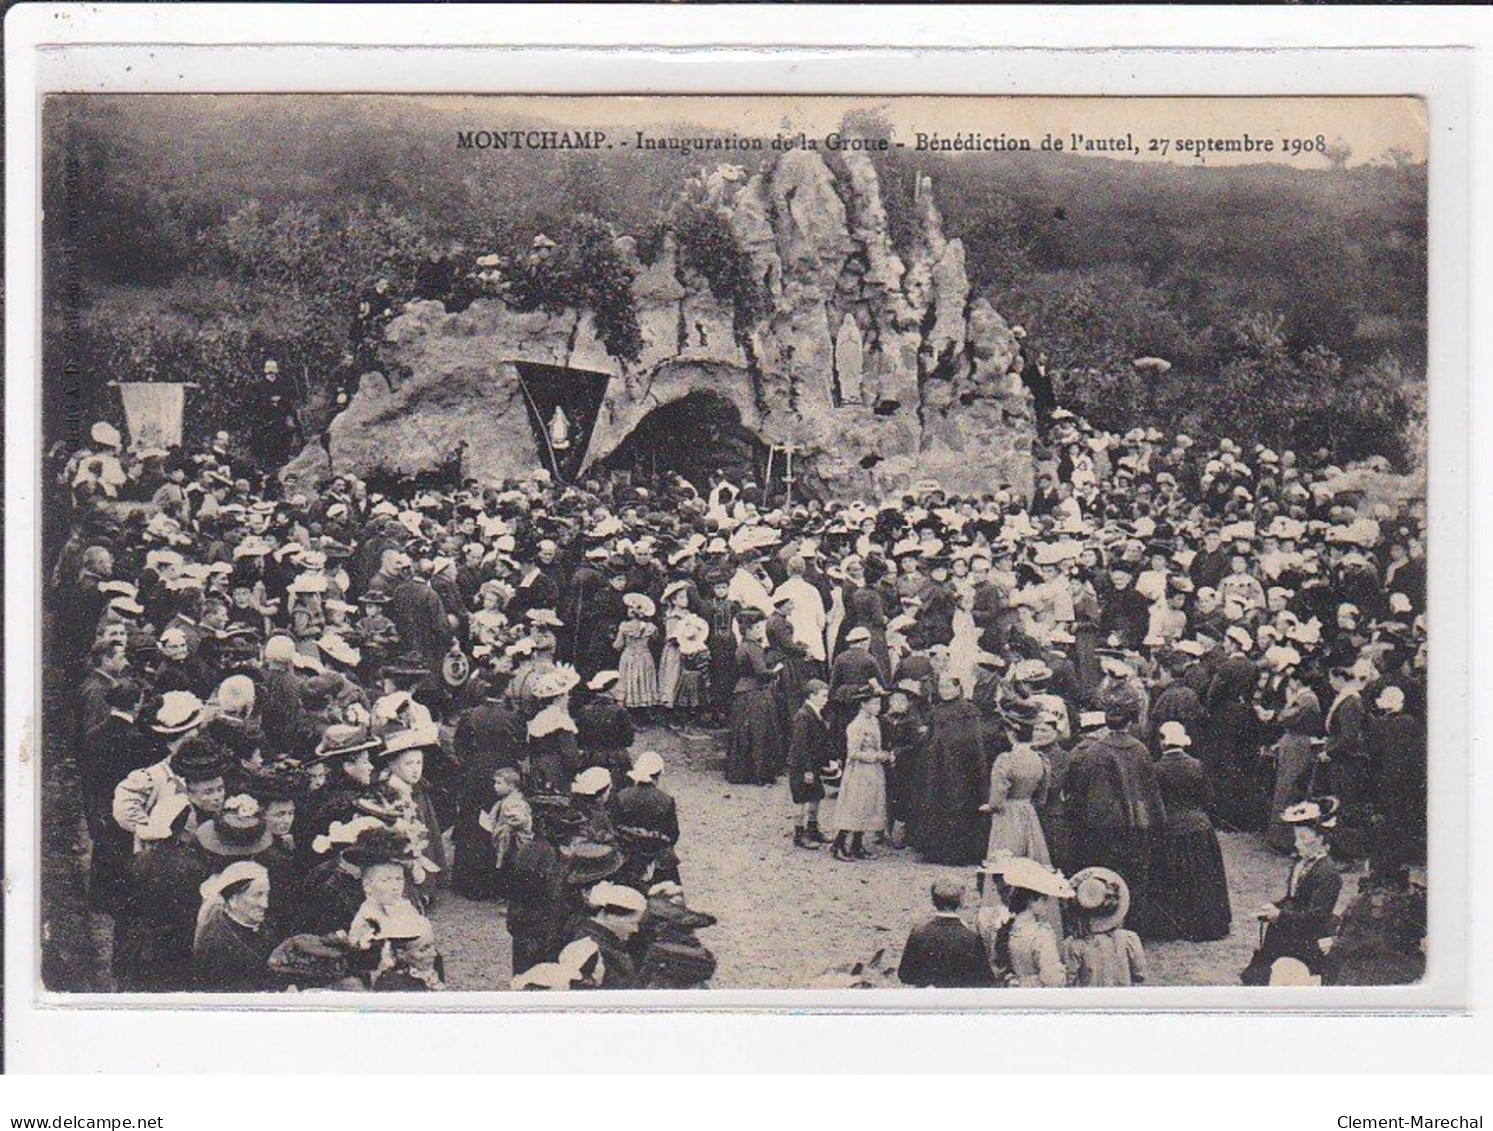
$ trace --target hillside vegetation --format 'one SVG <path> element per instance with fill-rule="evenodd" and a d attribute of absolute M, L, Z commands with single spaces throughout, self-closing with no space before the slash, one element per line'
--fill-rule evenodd
<path fill-rule="evenodd" d="M 520 256 L 537 232 L 552 236 L 582 289 L 601 233 L 633 235 L 646 258 L 686 181 L 712 159 L 679 151 L 457 152 L 454 134 L 472 118 L 418 101 L 359 98 L 96 96 L 52 99 L 45 114 L 46 354 L 51 432 L 112 404 L 106 381 L 156 376 L 200 381 L 188 425 L 194 430 L 224 426 L 266 355 L 281 359 L 313 406 L 348 356 L 348 326 L 358 297 L 382 274 L 405 295 L 428 256 L 456 253 L 463 263 L 486 251 Z M 1371 164 L 1304 170 L 1275 165 L 1215 169 L 1029 153 L 936 156 L 895 149 L 876 155 L 894 235 L 910 240 L 915 177 L 931 175 L 947 233 L 965 240 L 971 281 L 1044 352 L 1062 400 L 1109 428 L 1155 423 L 1305 449 L 1326 448 L 1334 459 L 1381 452 L 1403 465 L 1419 455 L 1406 447 L 1423 402 L 1426 335 L 1426 169 L 1389 154 Z M 1141 376 L 1129 363 L 1148 354 L 1174 363 L 1165 377 Z M 546 124 L 485 111 L 483 127 L 519 128 Z M 750 169 L 772 153 L 728 155 Z"/>

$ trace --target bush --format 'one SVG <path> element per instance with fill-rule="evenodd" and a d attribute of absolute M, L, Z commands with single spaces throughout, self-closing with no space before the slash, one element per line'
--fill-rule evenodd
<path fill-rule="evenodd" d="M 684 196 L 672 208 L 668 223 L 674 234 L 678 257 L 675 269 L 680 273 L 694 272 L 704 279 L 713 297 L 732 306 L 734 328 L 739 337 L 767 313 L 768 299 L 750 255 L 740 246 L 726 217 L 713 205 Z"/>
<path fill-rule="evenodd" d="M 633 362 L 641 355 L 642 335 L 630 286 L 637 272 L 616 246 L 618 235 L 607 222 L 584 213 L 549 236 L 556 244 L 547 254 L 530 253 L 515 269 L 508 300 L 519 309 L 558 312 L 572 307 L 592 310 L 601 340 L 613 356 Z"/>

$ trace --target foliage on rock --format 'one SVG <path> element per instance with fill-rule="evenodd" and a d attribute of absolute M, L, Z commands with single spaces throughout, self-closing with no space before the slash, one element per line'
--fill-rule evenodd
<path fill-rule="evenodd" d="M 635 362 L 642 351 L 642 336 L 630 288 L 637 271 L 617 247 L 618 234 L 605 220 L 583 213 L 545 238 L 554 240 L 554 247 L 533 247 L 512 275 L 508 292 L 508 303 L 521 310 L 557 313 L 569 309 L 588 309 L 594 314 L 599 335 L 612 356 Z"/>

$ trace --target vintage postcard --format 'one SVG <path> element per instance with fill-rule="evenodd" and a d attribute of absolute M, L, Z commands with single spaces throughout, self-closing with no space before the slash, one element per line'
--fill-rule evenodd
<path fill-rule="evenodd" d="M 1079 989 L 1247 987 L 1262 1007 L 1276 988 L 1414 987 L 1437 949 L 1426 907 L 1444 894 L 1428 864 L 1428 569 L 1427 458 L 1429 113 L 1418 97 L 794 97 L 56 93 L 42 103 L 42 709 L 39 716 L 40 984 L 50 995 L 253 994 L 315 1008 L 394 990 L 405 1009 L 509 990 L 600 1000 L 616 989 L 708 1004 L 712 991 L 961 990 L 973 1005 L 1083 1003 Z"/>

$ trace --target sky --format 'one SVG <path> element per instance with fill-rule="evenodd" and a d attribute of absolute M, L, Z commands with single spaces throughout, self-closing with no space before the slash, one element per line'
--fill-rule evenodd
<path fill-rule="evenodd" d="M 1135 149 L 1103 150 L 1100 155 L 1130 160 L 1218 166 L 1273 162 L 1301 168 L 1322 168 L 1329 164 L 1316 143 L 1319 136 L 1330 145 L 1340 141 L 1351 148 L 1350 166 L 1381 160 L 1390 149 L 1404 150 L 1414 162 L 1425 161 L 1428 138 L 1425 106 L 1418 98 L 1390 97 L 911 97 L 492 96 L 420 97 L 421 101 L 469 115 L 471 128 L 502 124 L 483 117 L 493 109 L 548 119 L 573 128 L 592 128 L 631 137 L 633 131 L 683 124 L 753 136 L 800 132 L 820 139 L 837 128 L 847 109 L 875 108 L 892 124 L 894 140 L 914 147 L 917 133 L 952 135 L 974 131 L 988 138 L 1025 137 L 1037 149 L 1048 133 L 1069 143 L 1076 132 L 1090 139 L 1129 137 Z M 1179 139 L 1241 138 L 1246 135 L 1275 143 L 1272 152 L 1182 152 Z"/>

